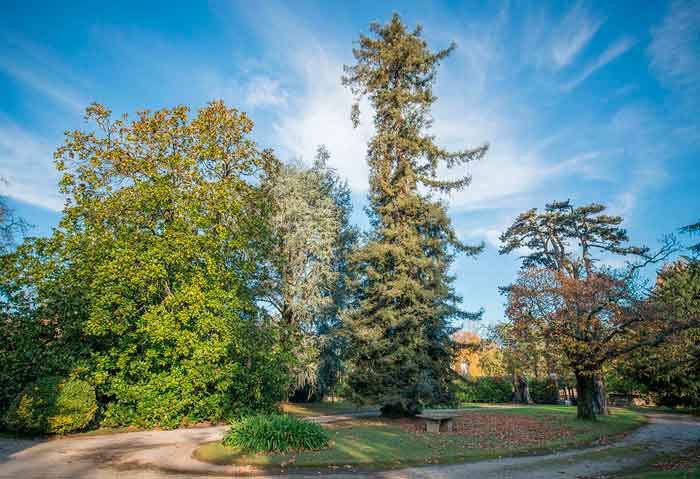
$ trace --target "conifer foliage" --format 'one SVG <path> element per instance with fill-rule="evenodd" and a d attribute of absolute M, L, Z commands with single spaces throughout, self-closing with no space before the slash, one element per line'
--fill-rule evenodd
<path fill-rule="evenodd" d="M 452 152 L 437 146 L 428 131 L 432 122 L 430 109 L 435 100 L 432 89 L 438 64 L 454 50 L 455 44 L 436 52 L 431 51 L 422 36 L 421 26 L 409 31 L 396 13 L 387 25 L 370 24 L 371 36 L 360 35 L 359 46 L 353 50 L 356 63 L 346 67 L 343 82 L 357 98 L 352 110 L 352 119 L 355 126 L 359 121 L 359 99 L 366 97 L 374 109 L 375 134 L 368 145 L 367 159 L 370 170 L 369 212 L 372 229 L 365 245 L 354 256 L 358 287 L 356 304 L 347 314 L 346 324 L 352 363 L 348 381 L 356 401 L 380 403 L 385 414 L 415 415 L 427 404 L 448 401 L 451 395 L 451 362 L 454 346 L 450 338 L 453 320 L 474 316 L 459 309 L 460 298 L 455 294 L 449 269 L 455 254 L 476 255 L 483 247 L 464 245 L 455 235 L 444 203 L 433 198 L 431 192 L 447 193 L 466 187 L 470 181 L 469 175 L 453 180 L 442 180 L 437 177 L 439 166 L 454 167 L 482 158 L 488 146 Z"/>

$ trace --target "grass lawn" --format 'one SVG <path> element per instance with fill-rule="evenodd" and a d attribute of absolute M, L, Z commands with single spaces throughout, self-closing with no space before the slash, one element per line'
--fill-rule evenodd
<path fill-rule="evenodd" d="M 357 406 L 348 401 L 340 400 L 342 401 L 330 402 L 296 403 L 285 402 L 280 405 L 283 413 L 299 417 L 306 417 L 324 415 L 340 414 L 355 413 L 365 411 L 379 410 L 374 406 Z"/>
<path fill-rule="evenodd" d="M 641 467 L 612 476 L 616 479 L 696 479 L 700 478 L 700 447 L 696 447 L 685 451 L 683 453 L 671 455 L 666 454 L 658 456 Z"/>
<path fill-rule="evenodd" d="M 688 414 L 698 416 L 700 416 L 700 408 L 678 407 L 652 406 L 631 406 L 627 408 L 629 409 L 644 413 L 658 413 L 681 414 Z"/>
<path fill-rule="evenodd" d="M 460 413 L 454 433 L 430 434 L 423 431 L 423 424 L 420 420 L 356 419 L 325 425 L 331 436 L 330 448 L 317 451 L 304 451 L 293 454 L 250 454 L 215 443 L 203 444 L 195 453 L 196 459 L 219 464 L 248 465 L 275 468 L 282 466 L 298 468 L 387 468 L 421 464 L 475 461 L 486 459 L 559 450 L 599 442 L 607 442 L 609 437 L 634 429 L 647 421 L 643 415 L 623 409 L 613 409 L 613 415 L 592 423 L 575 420 L 575 407 L 557 406 L 533 406 L 529 407 L 503 407 L 491 409 L 477 409 Z"/>

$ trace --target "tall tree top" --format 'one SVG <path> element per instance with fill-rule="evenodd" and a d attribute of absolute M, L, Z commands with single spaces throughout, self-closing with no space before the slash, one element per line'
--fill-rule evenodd
<path fill-rule="evenodd" d="M 695 235 L 700 234 L 700 220 L 699 222 L 685 226 L 680 229 L 681 233 L 684 233 L 690 235 Z M 694 253 L 700 254 L 700 243 L 699 243 L 689 246 L 689 250 Z"/>
<path fill-rule="evenodd" d="M 454 43 L 445 49 L 432 53 L 422 36 L 422 29 L 419 25 L 409 33 L 398 14 L 394 14 L 386 26 L 375 22 L 370 25 L 371 36 L 361 35 L 358 46 L 352 50 L 357 64 L 345 67 L 345 74 L 342 79 L 344 85 L 349 86 L 355 97 L 351 116 L 355 126 L 359 125 L 359 101 L 363 96 L 369 99 L 376 113 L 374 121 L 377 134 L 369 147 L 369 162 L 379 167 L 377 173 L 370 180 L 372 188 L 386 189 L 384 181 L 404 179 L 409 190 L 413 190 L 418 183 L 444 192 L 465 187 L 471 178 L 466 176 L 454 181 L 443 181 L 436 178 L 441 162 L 450 167 L 482 158 L 488 149 L 487 144 L 477 148 L 451 152 L 436 145 L 433 137 L 425 132 L 431 127 L 430 107 L 436 99 L 432 91 L 437 65 L 457 47 Z M 382 158 L 393 161 L 392 165 L 381 162 Z"/>
<path fill-rule="evenodd" d="M 511 226 L 499 237 L 502 243 L 500 254 L 506 254 L 521 249 L 528 250 L 523 256 L 523 267 L 539 266 L 567 273 L 577 277 L 584 273 L 590 274 L 597 259 L 595 255 L 605 252 L 620 255 L 635 255 L 648 259 L 648 248 L 627 245 L 628 237 L 626 230 L 620 226 L 623 220 L 620 216 L 612 216 L 604 213 L 605 206 L 593 203 L 575 208 L 569 200 L 547 204 L 541 213 L 536 207 L 519 215 Z"/>

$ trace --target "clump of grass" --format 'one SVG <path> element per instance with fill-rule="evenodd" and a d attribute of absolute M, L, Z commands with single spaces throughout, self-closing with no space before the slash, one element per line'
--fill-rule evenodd
<path fill-rule="evenodd" d="M 248 452 L 283 452 L 322 449 L 328 445 L 329 437 L 326 431 L 318 424 L 284 414 L 274 414 L 270 415 L 257 415 L 244 417 L 232 424 L 231 428 L 222 441 L 225 446 L 232 447 Z"/>

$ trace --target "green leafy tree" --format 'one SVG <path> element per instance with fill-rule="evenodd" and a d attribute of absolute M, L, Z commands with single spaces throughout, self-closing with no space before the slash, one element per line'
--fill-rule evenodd
<path fill-rule="evenodd" d="M 23 387 L 45 374 L 51 374 L 63 369 L 61 365 L 70 362 L 71 353 L 66 358 L 64 347 L 55 347 L 59 344 L 63 346 L 71 335 L 71 328 L 66 324 L 62 324 L 63 333 L 58 335 L 57 320 L 40 322 L 36 320 L 32 306 L 27 300 L 43 275 L 36 267 L 39 261 L 45 257 L 41 240 L 29 240 L 17 247 L 17 236 L 27 232 L 28 226 L 25 221 L 17 216 L 9 206 L 5 197 L 0 196 L 0 362 L 3 366 L 0 370 L 0 422 L 10 404 Z M 23 271 L 32 273 L 21 278 Z M 63 299 L 67 300 L 72 296 L 68 293 Z M 50 309 L 50 305 L 43 305 Z"/>
<path fill-rule="evenodd" d="M 9 206 L 6 197 L 0 195 L 0 255 L 7 254 L 15 243 L 16 235 L 25 233 L 28 228 L 28 224 L 20 217 L 16 215 L 14 210 Z M 0 184 L 4 180 L 0 178 Z"/>
<path fill-rule="evenodd" d="M 185 106 L 140 112 L 132 122 L 125 115 L 115 119 L 104 106 L 92 104 L 85 113 L 94 130 L 67 132 L 65 144 L 55 153 L 57 168 L 62 172 L 61 189 L 68 196 L 62 220 L 50 239 L 30 244 L 17 256 L 18 267 L 8 282 L 17 298 L 32 326 L 50 324 L 50 341 L 61 342 L 65 334 L 72 338 L 66 346 L 74 361 L 62 367 L 80 370 L 96 387 L 105 423 L 174 426 L 189 420 L 217 419 L 250 408 L 272 408 L 281 397 L 286 383 L 284 352 L 278 347 L 278 331 L 259 314 L 254 291 L 270 248 L 267 194 L 260 185 L 279 166 L 270 151 L 260 151 L 250 137 L 253 123 L 245 114 L 214 101 L 192 116 Z"/>
<path fill-rule="evenodd" d="M 624 357 L 618 360 L 612 375 L 625 392 L 639 393 L 648 396 L 659 405 L 699 407 L 700 401 L 700 260 L 685 258 L 668 264 L 658 273 L 656 285 L 648 303 L 666 317 L 676 321 L 691 317 L 689 328 L 670 336 L 660 344 L 641 348 L 628 357 Z M 646 336 L 655 337 L 664 333 L 660 324 L 650 324 L 645 332 Z"/>
<path fill-rule="evenodd" d="M 3 257 L 0 273 L 0 362 L 3 366 L 0 370 L 0 414 L 5 412 L 18 393 L 27 385 L 45 376 L 65 376 L 73 368 L 80 358 L 85 358 L 89 349 L 82 332 L 82 325 L 86 317 L 87 306 L 84 286 L 79 277 L 69 274 L 70 269 L 56 251 L 56 243 L 48 239 L 29 238 L 11 253 Z"/>
<path fill-rule="evenodd" d="M 343 81 L 358 99 L 367 96 L 373 108 L 375 133 L 369 143 L 367 157 L 370 173 L 369 213 L 372 230 L 364 247 L 353 257 L 358 273 L 358 297 L 346 320 L 352 369 L 347 380 L 356 401 L 380 403 L 385 414 L 416 414 L 426 404 L 450 400 L 452 376 L 450 369 L 454 346 L 450 336 L 453 331 L 452 321 L 470 316 L 458 308 L 460 298 L 455 294 L 449 269 L 455 253 L 477 254 L 483 247 L 465 245 L 456 237 L 444 204 L 430 197 L 430 191 L 448 192 L 464 188 L 471 181 L 468 176 L 452 181 L 437 179 L 439 166 L 454 167 L 484 157 L 487 146 L 452 153 L 436 145 L 428 130 L 431 124 L 430 108 L 435 100 L 432 89 L 437 67 L 454 49 L 454 45 L 433 53 L 422 37 L 421 27 L 409 32 L 396 13 L 387 25 L 370 24 L 371 36 L 360 35 L 358 47 L 354 49 L 355 65 L 346 66 Z M 356 126 L 359 120 L 359 104 L 354 103 L 351 117 Z"/>
<path fill-rule="evenodd" d="M 336 173 L 330 171 L 324 182 L 325 186 L 332 195 L 340 213 L 340 234 L 336 237 L 332 269 L 336 272 L 335 280 L 327 289 L 325 293 L 331 298 L 328 304 L 317 318 L 317 333 L 319 337 L 319 363 L 316 384 L 316 398 L 332 394 L 343 377 L 345 369 L 345 357 L 347 349 L 346 339 L 342 334 L 342 315 L 354 298 L 354 291 L 351 278 L 350 257 L 357 245 L 358 229 L 351 224 L 352 204 L 351 191 L 346 181 L 341 179 Z M 318 159 L 326 162 L 330 156 L 324 147 L 319 147 Z"/>
<path fill-rule="evenodd" d="M 603 368 L 616 358 L 624 356 L 646 345 L 659 344 L 671 335 L 687 327 L 693 318 L 680 315 L 666 317 L 646 302 L 647 291 L 637 279 L 637 272 L 640 268 L 668 257 L 677 248 L 671 239 L 652 255 L 647 248 L 627 246 L 627 232 L 621 227 L 622 217 L 604 214 L 604 205 L 593 204 L 577 207 L 567 201 L 548 204 L 543 212 L 533 209 L 521 214 L 502 236 L 501 254 L 522 250 L 523 267 L 515 283 L 503 289 L 507 299 L 507 314 L 511 335 L 523 337 L 542 337 L 553 355 L 561 358 L 576 378 L 578 418 L 595 419 L 597 412 L 605 413 L 607 408 L 602 378 Z M 618 270 L 601 266 L 600 261 L 604 254 L 615 256 L 634 256 L 638 261 Z M 652 324 L 657 328 L 656 334 L 647 334 Z"/>
<path fill-rule="evenodd" d="M 545 336 L 537 329 L 538 324 L 534 322 L 530 323 L 527 328 L 517 328 L 512 324 L 505 322 L 494 326 L 491 330 L 491 338 L 499 347 L 500 356 L 506 372 L 511 378 L 515 395 L 514 399 L 525 403 L 529 393 L 525 390 L 528 386 L 528 380 L 549 381 L 559 380 L 568 376 L 569 369 L 562 357 L 550 347 Z"/>

